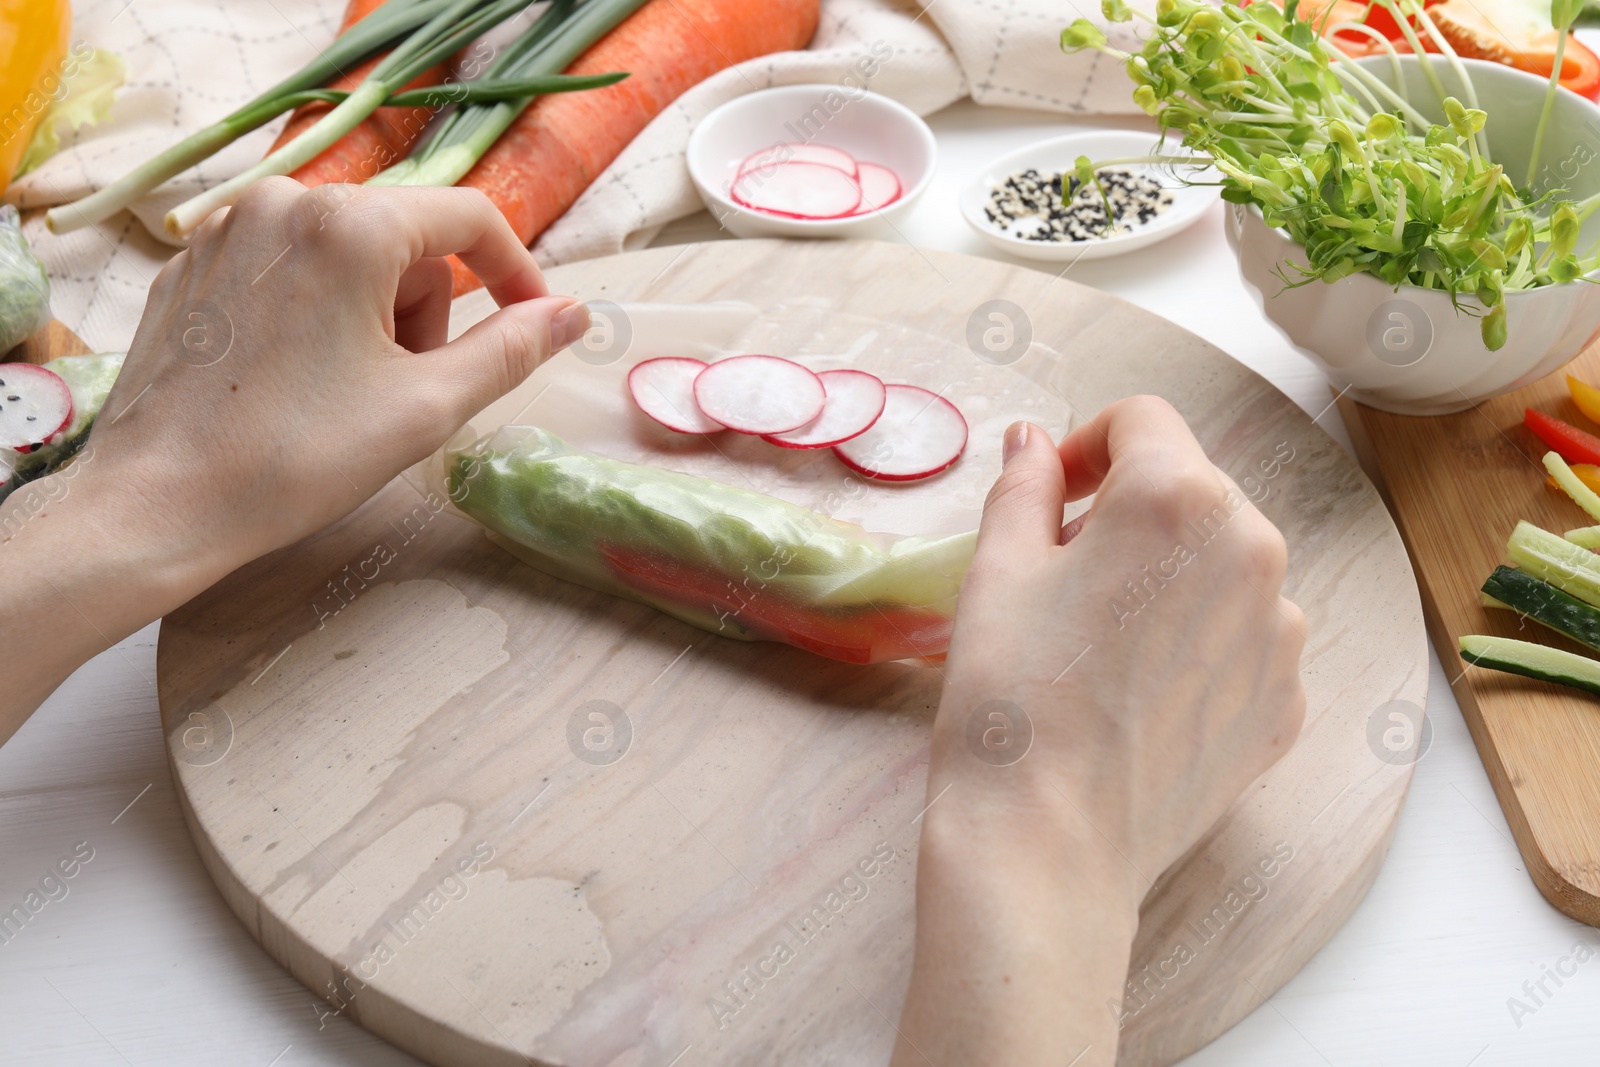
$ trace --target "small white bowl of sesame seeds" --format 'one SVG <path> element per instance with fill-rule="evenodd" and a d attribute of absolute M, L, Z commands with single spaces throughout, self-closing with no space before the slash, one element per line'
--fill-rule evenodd
<path fill-rule="evenodd" d="M 1142 248 L 1175 234 L 1196 222 L 1219 197 L 1215 186 L 1188 183 L 1217 181 L 1220 175 L 1205 166 L 1122 162 L 1156 155 L 1158 144 L 1154 134 L 1123 130 L 1106 130 L 1066 135 L 1042 141 L 995 160 L 965 186 L 959 197 L 961 212 L 971 226 L 999 249 L 1020 258 L 1060 262 L 1109 257 Z M 1089 156 L 1118 223 L 1110 228 L 1100 190 L 1079 187 L 1073 175 L 1076 158 Z M 1158 147 L 1163 158 L 1187 154 L 1175 138 Z M 1074 196 L 1063 203 L 1062 182 Z"/>

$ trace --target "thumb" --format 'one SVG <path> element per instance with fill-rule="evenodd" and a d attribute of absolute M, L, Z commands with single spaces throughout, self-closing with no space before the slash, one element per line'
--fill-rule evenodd
<path fill-rule="evenodd" d="M 1061 459 L 1053 441 L 1043 428 L 1022 421 L 1007 428 L 1003 444 L 1004 467 L 985 500 L 975 558 L 994 564 L 1041 554 L 1042 550 L 1059 545 L 1065 497 L 1065 481 Z"/>
<path fill-rule="evenodd" d="M 570 297 L 544 297 L 505 305 L 449 343 L 421 354 L 426 376 L 447 381 L 462 422 L 514 388 L 551 355 L 577 340 L 590 328 L 588 308 Z"/>

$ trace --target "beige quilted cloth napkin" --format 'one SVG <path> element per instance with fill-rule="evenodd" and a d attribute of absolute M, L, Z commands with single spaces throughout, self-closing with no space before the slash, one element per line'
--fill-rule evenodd
<path fill-rule="evenodd" d="M 866 56 L 892 50 L 868 86 L 926 115 L 970 94 L 978 103 L 1076 113 L 1130 113 L 1129 90 L 1120 69 L 1095 54 L 1064 56 L 1056 45 L 1061 27 L 1082 12 L 1069 0 L 823 0 L 819 29 L 808 51 L 772 55 L 722 72 L 688 92 L 654 121 L 535 246 L 541 262 L 554 264 L 639 246 L 667 222 L 701 209 L 682 160 L 688 134 L 701 117 L 729 98 L 772 85 L 840 81 Z M 304 64 L 335 33 L 345 0 L 78 0 L 74 6 L 74 38 L 119 54 L 129 73 L 107 124 L 67 139 L 64 150 L 8 190 L 5 198 L 27 211 L 71 200 L 106 184 L 176 140 L 214 121 Z M 24 229 L 53 278 L 53 312 L 96 349 L 121 349 L 131 341 L 151 280 L 175 250 L 155 237 L 168 208 L 261 158 L 283 120 L 258 130 L 100 226 L 59 237 L 48 233 L 34 210 Z"/>

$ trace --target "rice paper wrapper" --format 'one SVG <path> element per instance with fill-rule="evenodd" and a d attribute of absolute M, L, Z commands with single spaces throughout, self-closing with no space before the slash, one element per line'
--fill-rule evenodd
<path fill-rule="evenodd" d="M 482 412 L 408 478 L 419 491 L 449 498 L 460 512 L 485 526 L 492 541 L 546 573 L 647 604 L 722 637 L 784 642 L 851 663 L 938 656 L 946 649 L 961 579 L 970 560 L 984 497 L 1000 468 L 1000 438 L 1009 422 L 1026 417 L 1058 436 L 1072 427 L 1072 410 L 1012 369 L 979 362 L 965 349 L 919 331 L 809 303 L 761 308 L 741 303 L 620 305 L 590 301 L 596 326 L 581 343 L 553 358 L 518 388 Z M 674 434 L 639 412 L 627 390 L 627 372 L 643 360 L 670 355 L 707 360 L 748 352 L 771 352 L 820 370 L 851 366 L 896 381 L 940 389 L 960 407 L 971 429 L 967 454 L 953 469 L 921 483 L 873 483 L 848 471 L 826 450 L 787 450 L 732 431 L 709 436 Z M 457 332 L 493 309 L 489 301 L 465 315 L 459 300 L 451 327 Z M 916 531 L 911 537 L 875 531 Z"/>

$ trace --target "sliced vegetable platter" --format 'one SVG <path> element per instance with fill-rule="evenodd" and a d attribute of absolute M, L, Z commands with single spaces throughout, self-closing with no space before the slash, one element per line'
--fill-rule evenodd
<path fill-rule="evenodd" d="M 1567 375 L 1582 383 L 1600 381 L 1600 354 L 1593 345 L 1563 371 L 1457 415 L 1418 419 L 1382 413 L 1345 400 L 1339 401 L 1364 466 L 1383 489 L 1415 565 L 1435 646 L 1531 876 L 1543 894 L 1560 910 L 1591 925 L 1600 925 L 1600 704 L 1594 606 L 1600 591 L 1583 586 L 1585 575 L 1600 579 L 1600 558 L 1586 529 L 1600 521 L 1577 503 L 1587 477 L 1581 437 L 1600 433 L 1575 400 Z"/>
<path fill-rule="evenodd" d="M 943 685 L 939 668 L 899 662 L 851 665 L 780 644 L 715 637 L 644 605 L 544 575 L 488 541 L 482 529 L 398 480 L 338 526 L 250 566 L 164 621 L 157 661 L 162 718 L 181 802 L 206 865 L 253 937 L 338 1011 L 433 1064 L 598 1063 L 884 1064 L 894 1039 L 891 1017 L 910 965 L 914 871 L 930 719 Z M 583 297 L 608 323 L 475 423 L 475 431 L 531 421 L 584 449 L 754 488 L 876 530 L 932 536 L 972 529 L 1000 461 L 999 435 L 1012 418 L 1031 418 L 1057 433 L 1115 398 L 1155 388 L 1178 404 L 1218 462 L 1285 528 L 1291 547 L 1290 593 L 1307 605 L 1318 656 L 1307 660 L 1309 726 L 1292 750 L 1147 899 L 1131 966 L 1156 968 L 1243 876 L 1271 868 L 1270 887 L 1123 1029 L 1124 1065 L 1172 1064 L 1260 1005 L 1333 934 L 1376 876 L 1410 779 L 1410 767 L 1375 759 L 1364 730 L 1371 713 L 1391 700 L 1425 701 L 1427 648 L 1403 550 L 1379 499 L 1345 454 L 1291 402 L 1236 361 L 1170 323 L 1097 290 L 1000 263 L 882 243 L 737 241 L 608 257 L 552 269 L 551 287 Z M 860 478 L 823 449 L 783 449 L 751 433 L 677 434 L 640 411 L 625 384 L 631 366 L 668 353 L 715 364 L 743 352 L 782 357 L 818 370 L 862 368 L 884 382 L 942 391 L 971 424 L 969 448 L 946 472 L 902 485 Z M 1002 297 L 1029 308 L 1034 344 L 1008 367 L 980 361 L 965 340 L 973 310 Z M 462 861 L 478 873 L 405 945 L 388 931 Z M 739 1003 L 722 986 L 763 961 L 773 980 Z M 836 891 L 839 909 L 809 941 L 788 930 Z M 483 295 L 456 301 L 454 330 L 492 308 Z"/>

